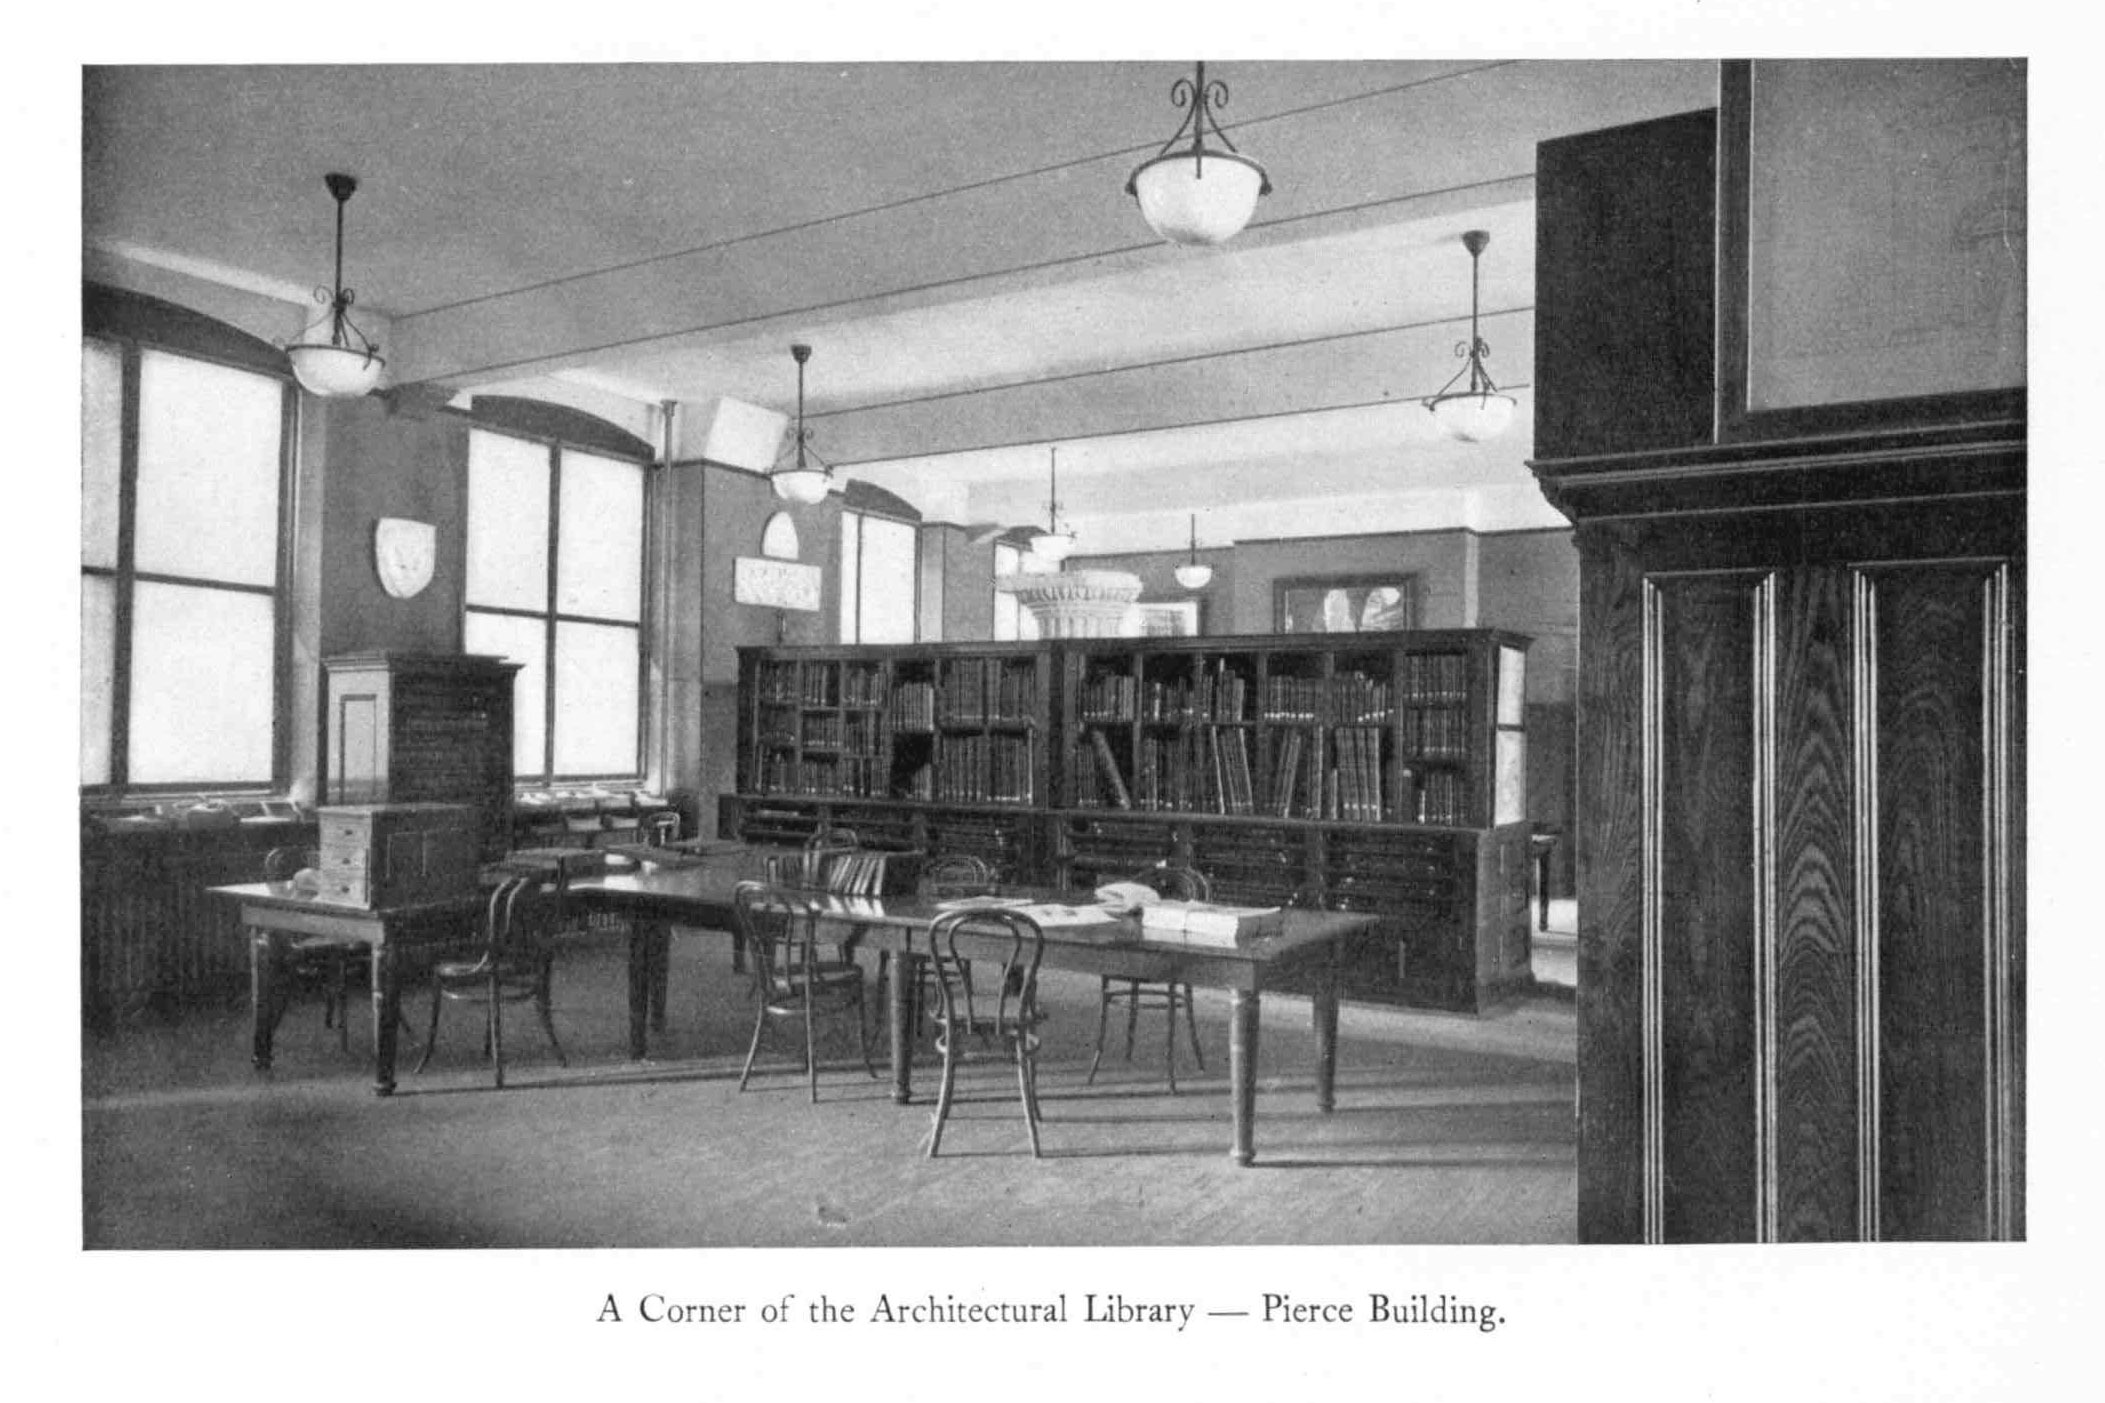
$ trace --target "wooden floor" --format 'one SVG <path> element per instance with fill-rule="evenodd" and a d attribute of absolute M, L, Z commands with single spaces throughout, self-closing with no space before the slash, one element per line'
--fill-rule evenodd
<path fill-rule="evenodd" d="M 1046 1159 L 1030 1160 L 1009 1066 L 995 1062 L 967 1072 L 941 1160 L 920 1156 L 927 1108 L 894 1106 L 844 1035 L 822 1051 L 821 1105 L 809 1105 L 792 1037 L 763 1052 L 763 1070 L 742 1096 L 735 1087 L 749 1022 L 721 935 L 685 932 L 675 938 L 672 1024 L 651 1064 L 626 1062 L 624 961 L 615 942 L 569 950 L 557 974 L 558 1026 L 572 1065 L 557 1068 L 530 1017 L 506 1023 L 514 1057 L 506 1091 L 490 1091 L 472 1014 L 453 1008 L 432 1068 L 386 1102 L 369 1094 L 363 1022 L 345 1053 L 322 1027 L 319 1000 L 294 1005 L 279 1033 L 279 1067 L 266 1078 L 248 1068 L 243 1000 L 141 1020 L 83 1043 L 83 1231 L 88 1247 L 591 1247 L 983 1244 L 1565 1243 L 1575 1240 L 1573 1004 L 1546 996 L 1476 1019 L 1347 1005 L 1342 1016 L 1336 1113 L 1314 1111 L 1308 1005 L 1297 998 L 1265 1000 L 1255 1169 L 1229 1162 L 1225 997 L 1199 996 L 1204 1073 L 1180 1045 L 1180 1095 L 1163 1084 L 1160 1015 L 1143 1020 L 1141 1049 L 1128 1065 L 1115 1045 L 1094 1088 L 1083 1085 L 1096 1021 L 1094 980 L 1047 975 L 1047 1048 L 1041 1072 Z M 408 1001 L 421 1038 L 422 993 Z"/>

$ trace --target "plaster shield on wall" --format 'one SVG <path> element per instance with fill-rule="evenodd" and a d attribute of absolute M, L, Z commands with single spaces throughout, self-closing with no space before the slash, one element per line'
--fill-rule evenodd
<path fill-rule="evenodd" d="M 432 523 L 394 518 L 380 518 L 375 523 L 373 548 L 375 568 L 382 587 L 391 598 L 412 599 L 427 587 L 433 577 L 436 555 L 436 529 Z"/>

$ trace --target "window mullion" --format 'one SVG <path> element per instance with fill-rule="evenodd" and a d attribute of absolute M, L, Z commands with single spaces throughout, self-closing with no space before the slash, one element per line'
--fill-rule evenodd
<path fill-rule="evenodd" d="M 542 773 L 544 778 L 552 782 L 556 772 L 554 761 L 557 720 L 556 690 L 557 674 L 557 614 L 559 569 L 562 452 L 557 444 L 548 444 L 550 468 L 548 479 L 547 575 L 544 599 L 544 656 L 543 699 L 544 727 Z"/>
<path fill-rule="evenodd" d="M 292 698 L 291 673 L 294 650 L 294 628 L 291 588 L 294 572 L 297 499 L 296 472 L 300 409 L 298 391 L 290 384 L 281 385 L 278 512 L 278 547 L 272 593 L 275 622 L 275 641 L 272 669 L 273 696 L 271 759 L 273 787 L 286 785 L 292 770 Z"/>
<path fill-rule="evenodd" d="M 136 531 L 137 468 L 140 433 L 141 350 L 135 342 L 121 343 L 119 512 L 117 554 L 112 612 L 113 651 L 111 676 L 112 708 L 108 782 L 119 792 L 129 783 L 129 754 L 134 555 Z"/>

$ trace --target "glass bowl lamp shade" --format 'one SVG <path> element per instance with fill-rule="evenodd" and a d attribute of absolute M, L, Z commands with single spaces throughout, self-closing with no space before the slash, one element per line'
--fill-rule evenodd
<path fill-rule="evenodd" d="M 1172 104 L 1190 111 L 1160 152 L 1132 171 L 1126 189 L 1135 198 L 1147 223 L 1162 238 L 1181 245 L 1216 245 L 1233 237 L 1249 223 L 1259 198 L 1272 190 L 1267 174 L 1257 161 L 1236 151 L 1213 115 L 1229 99 L 1225 83 L 1206 81 L 1204 62 L 1199 62 L 1195 79 L 1179 79 L 1172 89 Z M 1208 130 L 1219 145 L 1207 146 Z"/>
<path fill-rule="evenodd" d="M 797 366 L 798 386 L 797 411 L 792 453 L 784 456 L 790 460 L 779 465 L 768 475 L 772 488 L 777 498 L 801 505 L 814 505 L 825 500 L 831 485 L 830 471 L 809 448 L 809 432 L 805 424 L 805 396 L 804 367 L 811 355 L 811 346 L 800 343 L 791 345 L 792 356 Z"/>
<path fill-rule="evenodd" d="M 1186 563 L 1175 568 L 1174 577 L 1181 588 L 1194 591 L 1205 588 L 1211 581 L 1213 574 L 1212 567 L 1201 563 Z"/>
<path fill-rule="evenodd" d="M 1173 574 L 1177 583 L 1181 588 L 1194 591 L 1205 588 L 1214 576 L 1212 567 L 1196 560 L 1196 546 L 1195 513 L 1190 518 L 1191 531 L 1189 548 L 1190 553 L 1186 562 L 1175 567 Z"/>
<path fill-rule="evenodd" d="M 1176 244 L 1205 246 L 1223 243 L 1241 231 L 1252 217 L 1259 197 L 1271 188 L 1260 165 L 1239 155 L 1215 151 L 1202 154 L 1183 152 L 1156 157 L 1136 170 L 1128 183 L 1146 221 L 1159 236 Z"/>
<path fill-rule="evenodd" d="M 336 203 L 335 281 L 332 287 L 316 289 L 315 297 L 328 311 L 303 331 L 299 339 L 284 347 L 297 381 L 309 392 L 322 397 L 355 397 L 367 394 L 378 385 L 385 363 L 378 346 L 352 322 L 348 312 L 355 300 L 355 292 L 343 284 L 343 229 L 345 205 L 358 186 L 355 177 L 333 173 L 325 176 L 325 183 Z"/>
<path fill-rule="evenodd" d="M 823 501 L 830 490 L 831 476 L 822 469 L 806 466 L 781 469 L 770 474 L 770 481 L 775 494 L 781 499 L 803 505 L 812 505 Z"/>
<path fill-rule="evenodd" d="M 1500 392 L 1483 362 L 1491 350 L 1479 332 L 1480 256 L 1490 239 L 1487 231 L 1471 230 L 1461 238 L 1472 259 L 1472 293 L 1469 341 L 1457 345 L 1455 353 L 1466 362 L 1440 391 L 1423 402 L 1444 435 L 1463 442 L 1479 442 L 1499 435 L 1511 422 L 1515 408 L 1514 398 Z"/>
<path fill-rule="evenodd" d="M 1453 439 L 1465 442 L 1478 442 L 1496 437 L 1509 426 L 1515 412 L 1515 402 L 1512 397 L 1493 391 L 1451 395 L 1428 402 L 1428 408 L 1443 433 Z"/>

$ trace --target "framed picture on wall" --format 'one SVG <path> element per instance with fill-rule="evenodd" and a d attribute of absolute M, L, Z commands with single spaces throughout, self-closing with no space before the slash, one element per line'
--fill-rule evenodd
<path fill-rule="evenodd" d="M 1141 601 L 1134 606 L 1137 616 L 1137 635 L 1147 637 L 1173 637 L 1196 636 L 1201 633 L 1201 603 L 1197 600 L 1175 601 Z"/>
<path fill-rule="evenodd" d="M 1383 576 L 1309 577 L 1284 579 L 1274 583 L 1276 633 L 1359 632 L 1417 628 L 1418 605 L 1416 577 L 1411 575 Z"/>

